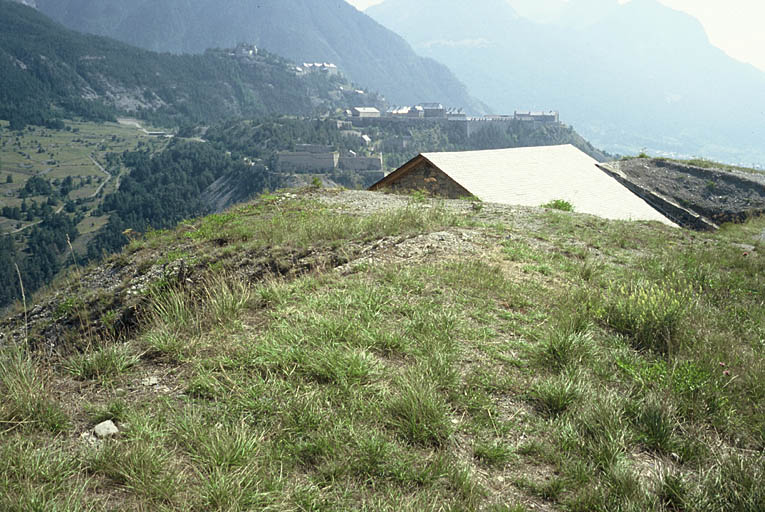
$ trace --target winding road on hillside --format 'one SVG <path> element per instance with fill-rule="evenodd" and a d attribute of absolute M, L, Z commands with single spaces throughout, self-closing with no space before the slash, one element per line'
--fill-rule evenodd
<path fill-rule="evenodd" d="M 11 231 L 7 234 L 16 234 L 24 231 L 25 230 L 37 225 L 41 224 L 44 220 L 39 220 L 27 225 L 13 231 Z M 63 210 L 64 206 L 65 205 L 61 205 L 58 209 L 54 211 L 54 214 L 58 214 Z"/>
<path fill-rule="evenodd" d="M 94 158 L 92 154 L 88 156 L 92 162 L 97 166 L 99 170 L 105 174 L 107 178 L 97 189 L 94 193 L 87 197 L 89 198 L 93 198 L 97 196 L 108 182 L 112 179 L 112 175 L 106 171 L 102 165 Z"/>
<path fill-rule="evenodd" d="M 113 177 L 105 169 L 92 155 L 88 155 L 90 159 L 97 168 L 107 176 L 106 180 L 96 189 L 97 190 L 86 198 L 90 199 L 95 198 L 110 181 Z M 16 234 L 24 231 L 43 222 L 42 220 L 39 220 L 17 229 L 8 233 L 11 234 Z M 64 204 L 54 211 L 55 214 L 58 214 L 64 209 Z M 41 174 L 42 176 L 53 169 L 48 169 Z M 117 183 L 117 188 L 120 186 Z"/>

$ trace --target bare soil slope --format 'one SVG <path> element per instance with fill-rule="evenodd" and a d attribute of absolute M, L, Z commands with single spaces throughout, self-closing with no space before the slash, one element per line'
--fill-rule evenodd
<path fill-rule="evenodd" d="M 727 222 L 739 222 L 754 215 L 759 215 L 765 212 L 765 174 L 718 168 L 704 168 L 674 161 L 659 159 L 631 159 L 608 164 L 626 175 L 629 179 L 640 186 L 658 193 L 703 216 L 716 224 Z"/>

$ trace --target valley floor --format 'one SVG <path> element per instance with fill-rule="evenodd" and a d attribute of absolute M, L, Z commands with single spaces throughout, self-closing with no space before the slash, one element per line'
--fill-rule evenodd
<path fill-rule="evenodd" d="M 613 221 L 561 211 L 358 192 L 309 189 L 261 196 L 258 201 L 137 240 L 98 267 L 77 269 L 0 326 L 0 510 L 419 510 L 556 511 L 628 510 L 757 511 L 765 509 L 765 416 L 761 407 L 765 396 L 765 262 L 762 218 L 706 235 L 654 223 Z M 114 435 L 93 430 L 107 420 L 117 427 Z"/>

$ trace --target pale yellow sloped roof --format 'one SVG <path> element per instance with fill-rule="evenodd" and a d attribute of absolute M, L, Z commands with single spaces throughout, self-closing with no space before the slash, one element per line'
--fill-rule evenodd
<path fill-rule="evenodd" d="M 627 220 L 653 220 L 675 225 L 639 197 L 597 167 L 595 160 L 572 145 L 562 145 L 478 151 L 427 153 L 421 154 L 470 192 L 483 201 L 516 205 L 539 206 L 555 199 L 562 199 L 572 203 L 576 212 L 589 213 L 605 218 Z"/>

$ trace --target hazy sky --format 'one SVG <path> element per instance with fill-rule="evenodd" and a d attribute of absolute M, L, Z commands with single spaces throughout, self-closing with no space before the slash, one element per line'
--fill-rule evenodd
<path fill-rule="evenodd" d="M 684 11 L 699 19 L 704 26 L 712 43 L 719 47 L 738 60 L 750 63 L 765 71 L 765 31 L 762 26 L 765 21 L 765 1 L 761 0 L 658 0 L 663 4 L 678 10 Z M 361 10 L 384 0 L 346 0 Z"/>

